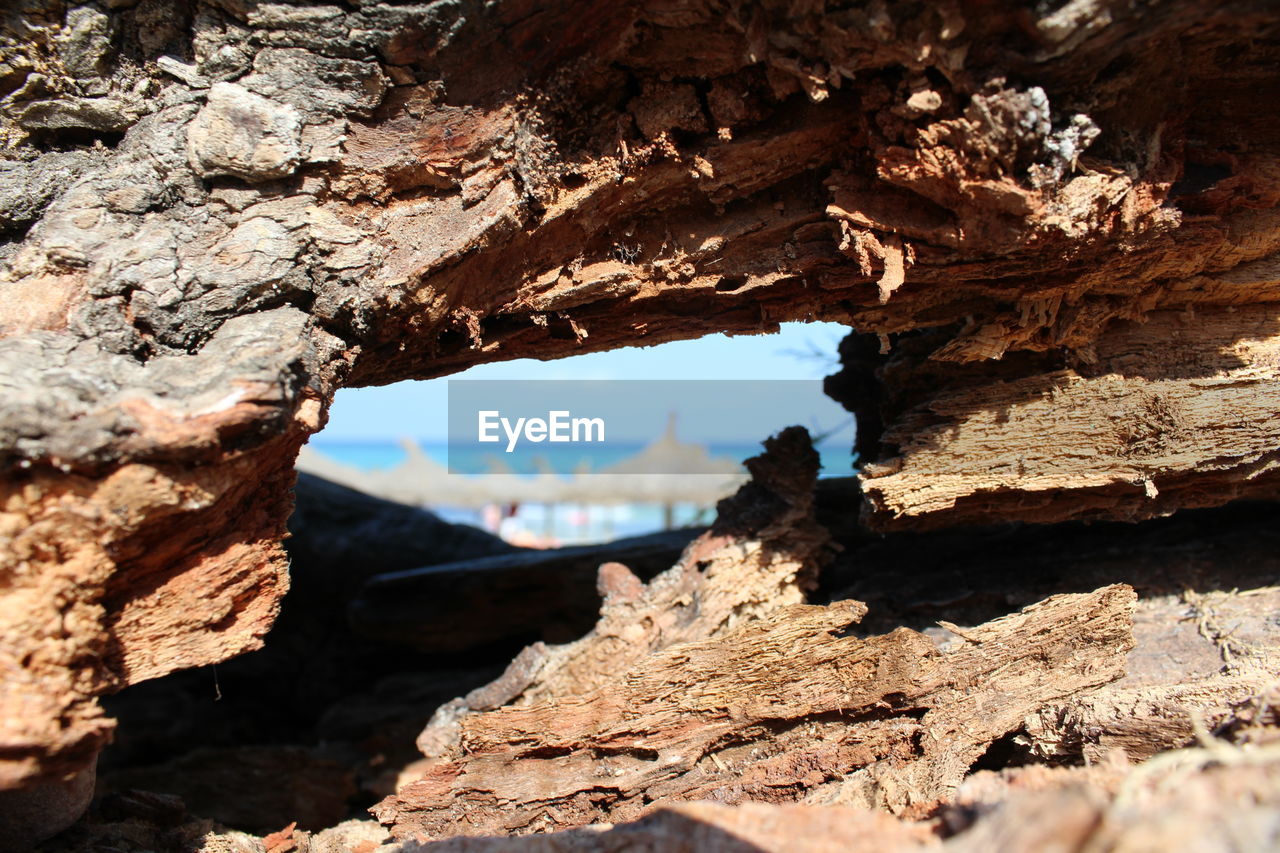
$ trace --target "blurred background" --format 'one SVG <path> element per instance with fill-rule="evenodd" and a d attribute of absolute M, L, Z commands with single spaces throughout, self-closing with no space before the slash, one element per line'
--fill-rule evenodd
<path fill-rule="evenodd" d="M 446 520 L 478 526 L 524 547 L 550 547 L 601 542 L 710 521 L 717 500 L 733 492 L 746 476 L 741 461 L 760 452 L 761 439 L 794 423 L 808 428 L 822 457 L 822 476 L 848 476 L 852 470 L 853 417 L 823 394 L 821 379 L 837 369 L 837 346 L 848 330 L 837 323 L 789 323 L 777 335 L 723 336 L 589 354 L 548 363 L 525 359 L 479 366 L 449 378 L 338 391 L 327 427 L 303 449 L 298 468 L 379 497 L 430 509 Z M 556 457 L 574 449 L 543 444 L 509 456 L 494 444 L 482 455 L 472 452 L 462 465 L 456 440 L 450 460 L 449 382 L 453 380 L 555 381 L 584 380 L 664 380 L 630 386 L 646 396 L 644 419 L 628 419 L 626 434 L 618 437 L 616 419 L 609 451 L 572 459 Z M 749 416 L 706 418 L 707 401 L 695 398 L 727 387 L 675 383 L 671 380 L 743 380 L 743 396 L 755 396 Z"/>

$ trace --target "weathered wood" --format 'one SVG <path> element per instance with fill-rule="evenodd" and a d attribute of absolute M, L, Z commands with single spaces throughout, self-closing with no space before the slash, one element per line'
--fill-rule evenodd
<path fill-rule="evenodd" d="M 281 538 L 289 504 L 290 460 L 340 387 L 443 375 L 483 361 L 543 358 L 727 332 L 767 332 L 785 320 L 827 318 L 884 336 L 936 329 L 935 360 L 964 364 L 1011 354 L 1069 352 L 1086 362 L 1116 323 L 1187 307 L 1190 290 L 1208 306 L 1276 304 L 1274 280 L 1258 273 L 1280 249 L 1275 65 L 1280 18 L 1267 0 L 1032 8 L 1017 2 L 846 7 L 838 4 L 575 1 L 305 6 L 239 2 L 79 4 L 32 0 L 0 12 L 0 462 L 7 466 L 0 571 L 0 674 L 11 684 L 0 719 L 0 787 L 34 783 L 83 768 L 109 729 L 94 699 L 124 684 L 228 658 L 259 644 L 286 586 Z M 1217 458 L 1192 434 L 1171 459 L 1146 453 L 1131 467 L 1165 497 L 1146 505 L 1103 469 L 1107 496 L 1090 511 L 1121 516 L 1268 492 L 1267 420 Z M 1100 470 L 1058 479 L 1047 459 L 1033 478 L 1010 478 L 1003 491 L 1046 499 L 1040 477 L 1087 501 Z M 941 503 L 922 501 L 899 479 L 905 497 L 877 497 L 888 512 L 942 522 Z M 1151 418 L 1132 405 L 1116 429 L 1137 437 Z M 1011 497 L 992 511 L 1048 517 L 1042 507 Z M 982 483 L 962 467 L 946 488 L 960 499 Z M 1265 391 L 1268 366 L 1255 376 L 1230 375 Z M 1199 399 L 1239 399 L 1222 385 Z M 1042 437 L 1043 417 L 1017 421 Z"/>
<path fill-rule="evenodd" d="M 0 763 L 0 785 L 12 787 L 40 776 L 74 774 L 89 762 L 109 737 L 112 726 L 91 697 L 126 683 L 154 677 L 198 660 L 219 659 L 260 645 L 278 610 L 280 596 L 288 584 L 287 563 L 280 541 L 285 531 L 286 507 L 263 498 L 292 484 L 291 455 L 297 447 L 286 438 L 251 452 L 239 454 L 214 467 L 124 465 L 103 479 L 38 471 L 20 479 L 0 480 L 0 523 L 4 524 L 7 604 L 0 616 L 0 682 L 0 717 L 5 747 Z M 221 623 L 224 633 L 201 628 Z M 8 654 L 19 649 L 30 650 L 19 658 Z"/>
<path fill-rule="evenodd" d="M 1280 493 L 1280 460 L 1276 448 L 1273 413 L 1280 407 L 1280 311 L 1275 302 L 1255 305 L 1152 312 L 1139 323 L 1125 323 L 1092 341 L 1088 358 L 1018 358 L 997 372 L 972 368 L 951 370 L 921 361 L 914 346 L 899 358 L 890 355 L 880 374 L 892 388 L 892 401 L 865 422 L 863 429 L 878 429 L 879 454 L 863 468 L 867 523 L 880 528 L 923 527 L 1013 519 L 1044 522 L 1076 518 L 1143 518 L 1167 514 L 1178 508 L 1219 504 L 1224 496 L 1273 498 Z"/>
<path fill-rule="evenodd" d="M 1237 728 L 1279 697 L 1276 672 L 1280 671 L 1280 629 L 1273 618 L 1280 607 L 1280 588 L 1273 586 L 1237 591 L 1200 593 L 1189 590 L 1180 596 L 1141 600 L 1135 615 L 1135 647 L 1126 677 L 1103 689 L 1050 705 L 1028 719 L 1020 740 L 1037 760 L 1098 762 L 1117 748 L 1135 760 L 1145 760 L 1164 751 L 1196 744 L 1199 731 L 1217 731 Z"/>
<path fill-rule="evenodd" d="M 796 800 L 823 784 L 867 768 L 884 806 L 899 810 L 947 796 L 992 741 L 1018 727 L 1024 718 L 1048 702 L 1120 678 L 1132 640 L 1130 616 L 1135 596 L 1130 588 L 1116 585 L 1089 595 L 1055 597 L 998 621 L 966 631 L 967 642 L 942 652 L 926 637 L 907 629 L 866 639 L 847 636 L 847 630 L 866 610 L 859 602 L 789 607 L 712 639 L 670 646 L 636 662 L 606 683 L 461 718 L 460 749 L 375 810 L 398 837 L 521 833 L 638 818 L 656 802 L 708 799 L 724 802 Z"/>
<path fill-rule="evenodd" d="M 977 853 L 994 850 L 1056 850 L 1078 853 L 1099 850 L 1155 849 L 1177 851 L 1265 849 L 1272 845 L 1276 815 L 1280 807 L 1280 766 L 1273 755 L 1239 753 L 1224 745 L 1225 752 L 1189 753 L 1181 766 L 1174 765 L 1153 773 L 1116 764 L 1101 768 L 1022 768 L 965 784 L 958 804 L 945 810 L 937 822 L 896 821 L 884 814 L 851 807 L 762 804 L 731 806 L 708 802 L 665 805 L 638 821 L 594 830 L 573 830 L 523 838 L 459 838 L 402 846 L 405 853 L 610 853 L 638 850 L 659 850 L 686 853 L 836 853 L 842 851 Z"/>
<path fill-rule="evenodd" d="M 888 815 L 854 808 L 750 803 L 732 806 L 708 802 L 666 804 L 638 821 L 596 829 L 574 830 L 514 838 L 486 837 L 476 838 L 460 837 L 422 844 L 404 843 L 404 853 L 569 853 L 621 853 L 638 850 L 671 853 L 903 853 L 939 847 L 931 826 L 901 821 Z"/>
<path fill-rule="evenodd" d="M 1280 647 L 1280 628 L 1272 619 L 1276 603 L 1268 585 L 1280 579 L 1280 555 L 1273 526 L 1274 507 L 1260 504 L 1187 512 L 1145 524 L 1071 524 L 877 535 L 849 526 L 858 497 L 855 481 L 822 480 L 815 491 L 815 513 L 821 523 L 840 523 L 837 556 L 823 568 L 816 596 L 867 600 L 871 612 L 850 630 L 860 637 L 910 625 L 938 642 L 960 642 L 959 636 L 935 624 L 939 619 L 971 627 L 1053 594 L 1089 590 L 1113 581 L 1127 582 L 1140 594 L 1134 614 L 1134 648 L 1126 659 L 1126 677 L 1094 691 L 1050 702 L 992 745 L 976 763 L 984 768 L 1028 761 L 1100 762 L 1117 746 L 1136 759 L 1192 742 L 1194 714 L 1210 728 L 1239 728 L 1274 677 L 1266 650 Z M 457 657 L 415 657 L 339 634 L 297 633 L 297 622 L 268 635 L 266 649 L 217 667 L 222 698 L 214 703 L 215 679 L 208 670 L 172 676 L 107 699 L 107 712 L 120 718 L 117 741 L 106 754 L 105 779 L 111 785 L 114 769 L 154 763 L 161 748 L 178 755 L 197 745 L 224 750 L 231 768 L 243 742 L 324 743 L 327 754 L 352 756 L 365 795 L 387 796 L 392 778 L 417 779 L 412 742 L 435 706 L 493 677 L 477 673 L 469 684 L 449 673 L 424 673 L 381 680 L 379 674 L 457 666 Z M 299 535 L 285 542 L 294 556 L 296 589 L 308 589 L 311 554 L 323 554 L 343 565 L 359 553 L 344 546 L 352 532 L 371 526 L 385 534 L 374 550 L 386 561 L 424 559 L 432 552 L 416 539 L 433 529 L 413 509 L 360 500 L 344 511 L 346 490 L 306 492 L 308 524 L 293 525 Z M 326 624 L 342 589 L 321 570 L 310 593 L 285 605 L 308 604 L 295 616 Z M 287 800 L 251 796 L 243 786 L 225 793 L 227 800 L 250 799 L 236 811 L 210 809 L 208 795 L 192 801 L 194 814 L 237 814 Z M 870 801 L 861 788 L 830 783 L 813 788 L 805 799 Z M 1227 634 L 1235 669 L 1227 672 L 1219 634 Z M 403 555 L 390 548 L 397 531 L 410 538 Z M 148 786 L 165 786 L 162 768 L 151 767 Z M 474 704 L 487 708 L 502 695 L 490 689 L 487 706 L 479 694 Z M 302 815 L 279 810 L 280 827 Z M 1212 616 L 1201 634 L 1198 611 Z M 540 560 L 556 560 L 553 552 L 532 552 Z M 186 790 L 186 780 L 159 790 Z M 544 601 L 529 600 L 529 610 L 542 610 Z M 277 641 L 285 641 L 284 655 L 273 654 Z M 1215 591 L 1239 586 L 1239 595 Z"/>
<path fill-rule="evenodd" d="M 1122 582 L 1134 587 L 1143 601 L 1154 605 L 1148 622 L 1138 622 L 1138 630 L 1148 630 L 1154 640 L 1176 633 L 1176 662 L 1157 653 L 1135 661 L 1131 669 L 1159 680 L 1215 672 L 1223 663 L 1213 644 L 1199 635 L 1182 598 L 1188 592 L 1204 595 L 1218 591 L 1263 589 L 1280 584 L 1280 532 L 1276 528 L 1277 506 L 1264 502 L 1240 502 L 1229 507 L 1187 511 L 1137 524 L 1109 522 L 1026 525 L 1013 524 L 881 534 L 848 524 L 835 535 L 842 549 L 823 571 L 817 602 L 854 598 L 868 603 L 869 613 L 862 627 L 871 632 L 888 632 L 899 626 L 940 633 L 938 619 L 964 625 L 979 624 L 1056 593 L 1088 591 L 1109 583 Z M 819 519 L 836 519 L 838 503 L 827 502 L 832 486 L 819 487 Z"/>
<path fill-rule="evenodd" d="M 1276 816 L 1280 809 L 1280 770 L 1273 751 L 1221 743 L 1173 754 L 1161 766 L 1131 767 L 1121 759 L 1089 767 L 1026 767 L 974 773 L 933 820 L 911 821 L 855 807 L 752 803 L 731 806 L 712 802 L 662 804 L 635 822 L 517 837 L 456 837 L 439 841 L 394 843 L 376 823 L 351 821 L 315 834 L 290 826 L 263 838 L 222 830 L 207 821 L 157 814 L 155 798 L 124 799 L 112 810 L 111 819 L 94 821 L 41 846 L 40 853 L 90 853 L 122 838 L 157 850 L 169 843 L 205 853 L 631 853 L 638 850 L 671 853 L 902 853 L 1053 849 L 1074 853 L 1102 850 L 1158 849 L 1163 851 L 1262 850 L 1273 844 Z"/>
<path fill-rule="evenodd" d="M 1077 851 L 1146 849 L 1190 851 L 1267 848 L 1272 842 L 1280 800 L 1277 796 L 1280 768 L 1273 753 L 1245 751 L 1220 742 L 1213 748 L 1182 751 L 1162 765 L 1129 769 L 1117 764 L 1102 769 L 1076 768 L 1051 774 L 1038 773 L 1043 767 L 1008 773 L 1008 793 L 989 792 L 969 797 L 968 807 L 981 816 L 947 842 L 944 849 L 967 853 L 994 850 L 1029 850 L 1051 848 Z"/>
<path fill-rule="evenodd" d="M 416 709 L 399 727 L 378 724 L 376 714 L 357 700 L 374 698 L 378 683 L 396 674 L 431 669 L 442 660 L 358 636 L 349 627 L 345 610 L 368 576 L 467 556 L 520 553 L 501 539 L 474 528 L 447 523 L 429 511 L 382 500 L 303 473 L 295 486 L 297 501 L 284 545 L 289 559 L 290 591 L 262 647 L 217 665 L 173 673 L 103 698 L 105 712 L 118 720 L 111 746 L 98 765 L 108 782 L 115 771 L 162 764 L 196 750 L 228 752 L 222 772 L 229 777 L 243 747 L 311 745 L 320 741 L 370 744 L 371 754 L 414 756 L 413 740 L 432 708 Z M 449 660 L 447 670 L 419 680 L 415 699 L 437 704 L 492 678 L 510 654 L 469 674 L 470 661 Z M 246 762 L 246 774 L 262 773 L 252 762 Z M 282 824 L 300 817 L 281 812 Z M 275 797 L 270 801 L 281 807 L 290 801 Z M 394 750 L 389 743 L 395 731 L 399 742 Z M 203 767 L 211 762 L 207 756 L 195 763 Z"/>
<path fill-rule="evenodd" d="M 1005 526 L 877 536 L 858 530 L 844 532 L 839 540 L 845 549 L 825 572 L 818 600 L 852 598 L 867 602 L 870 612 L 861 630 L 886 631 L 905 624 L 944 642 L 959 637 L 942 625 L 975 625 L 1045 596 L 1091 589 L 1103 583 L 1125 582 L 1140 595 L 1134 614 L 1134 648 L 1128 656 L 1126 676 L 1102 689 L 1049 704 L 1030 717 L 994 761 L 1098 762 L 1117 747 L 1137 760 L 1193 742 L 1196 718 L 1212 729 L 1234 723 L 1256 697 L 1271 691 L 1280 654 L 1280 627 L 1274 620 L 1280 571 L 1274 505 L 1259 503 L 1183 513 L 1138 525 L 1120 523 Z"/>

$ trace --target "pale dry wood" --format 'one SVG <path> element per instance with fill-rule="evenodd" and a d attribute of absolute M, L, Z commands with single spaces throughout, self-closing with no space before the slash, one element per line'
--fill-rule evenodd
<path fill-rule="evenodd" d="M 1280 306 L 1263 304 L 1235 308 L 1153 313 L 1142 322 L 1119 327 L 1095 341 L 1093 362 L 994 381 L 980 371 L 967 370 L 931 388 L 922 400 L 890 418 L 879 442 L 890 451 L 864 470 L 862 481 L 869 523 L 879 528 L 924 527 L 1015 518 L 1042 522 L 1078 518 L 1143 518 L 1170 513 L 1175 508 L 1216 504 L 1224 497 L 1273 497 L 1280 493 L 1280 457 L 1276 449 L 1274 413 L 1280 409 Z M 909 384 L 905 370 L 896 380 Z"/>
<path fill-rule="evenodd" d="M 1049 848 L 1090 853 L 1094 851 L 1234 851 L 1273 848 L 1280 823 L 1280 766 L 1275 749 L 1247 750 L 1220 744 L 1210 749 L 1198 748 L 1168 754 L 1173 761 L 1123 770 L 1115 767 L 1093 774 L 1086 768 L 1072 768 L 1039 791 L 1033 789 L 1007 797 L 996 809 L 978 808 L 987 812 L 965 831 L 948 840 L 945 848 L 965 853 L 994 850 L 1039 850 Z"/>
<path fill-rule="evenodd" d="M 1129 657 L 1129 672 L 1123 679 L 1096 691 L 1048 705 L 1029 718 L 1019 739 L 1037 759 L 1098 762 L 1117 749 L 1135 760 L 1144 760 L 1162 752 L 1196 744 L 1199 732 L 1238 728 L 1244 720 L 1265 715 L 1280 688 L 1280 628 L 1274 617 L 1280 605 L 1280 588 L 1261 587 L 1236 591 L 1203 593 L 1187 592 L 1181 597 L 1158 597 L 1140 601 L 1135 616 L 1135 648 Z"/>

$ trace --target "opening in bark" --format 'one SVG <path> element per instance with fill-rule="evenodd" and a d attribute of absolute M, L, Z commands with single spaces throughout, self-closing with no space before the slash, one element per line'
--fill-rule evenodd
<path fill-rule="evenodd" d="M 316 831 L 357 816 L 390 793 L 397 776 L 420 757 L 413 742 L 438 707 L 495 679 L 525 646 L 571 643 L 590 632 L 610 591 L 601 564 L 622 566 L 622 591 L 664 572 L 715 518 L 715 500 L 729 497 L 740 481 L 735 476 L 696 513 L 647 513 L 636 530 L 619 526 L 603 541 L 571 547 L 520 547 L 483 528 L 483 512 L 438 514 L 448 506 L 418 505 L 404 489 L 446 473 L 444 456 L 429 470 L 405 465 L 417 452 L 446 453 L 440 441 L 449 422 L 434 408 L 450 402 L 440 380 L 417 390 L 403 386 L 360 392 L 338 403 L 331 418 L 345 436 L 365 439 L 348 444 L 317 435 L 314 456 L 303 454 L 287 548 L 292 585 L 263 649 L 220 663 L 131 687 L 105 700 L 106 710 L 120 721 L 115 743 L 100 757 L 100 787 L 116 800 L 136 789 L 179 795 L 189 810 L 260 835 L 296 820 L 300 829 Z M 822 376 L 833 369 L 841 327 L 793 325 L 777 336 L 684 342 L 648 350 L 563 360 L 551 365 L 559 377 L 613 378 L 622 385 L 651 376 L 648 405 L 679 408 L 679 394 L 662 396 L 663 382 L 681 383 L 701 374 L 743 384 L 744 395 L 764 382 L 806 381 L 819 396 Z M 849 415 L 829 403 L 789 415 L 828 434 L 827 452 L 848 467 Z M 715 528 L 718 536 L 748 536 L 778 509 L 769 492 L 753 485 L 741 497 L 737 520 Z M 616 489 L 638 488 L 633 504 L 652 503 L 653 480 L 671 474 L 639 475 L 640 487 L 617 477 Z M 540 747 L 523 752 L 522 758 L 543 760 L 569 755 L 565 747 Z M 630 747 L 621 753 L 646 762 L 660 759 L 654 750 Z M 492 380 L 522 369 L 516 366 L 463 375 Z M 488 500 L 501 507 L 512 502 L 498 484 Z M 418 441 L 406 452 L 396 441 L 414 435 L 438 439 Z M 698 574 L 714 571 L 714 559 L 696 560 Z M 523 374 L 538 376 L 539 364 Z"/>
<path fill-rule="evenodd" d="M 1280 16 L 1266 0 L 1117 3 L 566 2 L 288 3 L 32 0 L 0 9 L 0 663 L 0 847 L 22 848 L 71 824 L 88 804 L 95 760 L 115 727 L 99 699 L 120 710 L 175 671 L 228 704 L 248 696 L 238 751 L 196 755 L 175 776 L 236 789 L 250 767 L 270 808 L 236 820 L 274 832 L 253 840 L 219 834 L 171 794 L 117 792 L 68 844 L 131 833 L 139 848 L 362 849 L 385 840 L 373 824 L 311 836 L 277 816 L 312 826 L 383 784 L 377 815 L 397 838 L 564 833 L 540 841 L 590 850 L 736 839 L 766 850 L 866 839 L 875 849 L 935 847 L 950 812 L 973 818 L 952 849 L 1205 845 L 1274 824 L 1280 768 L 1274 757 L 1277 577 L 1271 515 L 1280 492 L 1280 120 Z M 425 566 L 419 549 L 440 522 L 304 476 L 287 546 L 298 449 L 323 426 L 336 389 L 453 375 L 471 366 L 774 329 L 815 318 L 853 327 L 830 391 L 858 416 L 858 478 L 813 481 L 819 457 L 801 429 L 778 432 L 706 534 L 646 538 L 615 549 L 528 554 L 491 537 L 451 534 L 494 551 L 452 566 Z M 416 655 L 449 656 L 459 671 L 387 681 L 370 703 L 332 698 Z M 421 716 L 437 705 L 416 738 L 422 760 L 398 787 L 386 772 L 412 737 L 382 711 Z M 304 547 L 322 572 L 296 587 L 262 658 L 236 657 L 263 644 Z M 325 734 L 325 749 L 252 742 L 300 721 Z M 1035 764 L 984 771 L 1014 730 Z M 372 556 L 379 581 L 344 586 L 379 541 L 403 543 Z M 157 729 L 198 716 L 180 695 Z M 511 658 L 481 686 L 474 666 Z M 118 749 L 148 749 L 125 728 Z"/>

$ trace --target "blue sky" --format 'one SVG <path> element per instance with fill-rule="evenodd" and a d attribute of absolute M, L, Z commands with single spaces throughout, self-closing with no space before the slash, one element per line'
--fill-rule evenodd
<path fill-rule="evenodd" d="M 498 380 L 651 379 L 664 380 L 687 379 L 820 379 L 836 368 L 836 347 L 848 329 L 838 324 L 824 323 L 785 323 L 780 334 L 730 337 L 720 334 L 691 341 L 679 341 L 646 348 L 628 348 L 546 362 L 526 359 L 478 366 L 449 378 Z M 316 445 L 340 441 L 384 441 L 407 437 L 426 442 L 443 442 L 447 434 L 447 378 L 371 388 L 343 389 L 336 396 L 325 431 L 315 439 Z M 852 436 L 852 416 L 815 390 L 811 404 L 779 407 L 769 431 L 794 422 L 818 430 L 840 429 L 832 438 L 848 442 Z"/>

